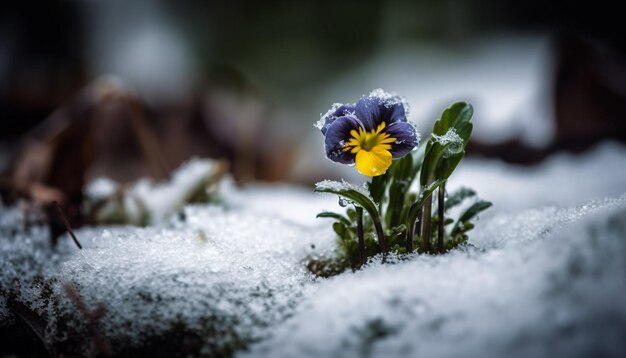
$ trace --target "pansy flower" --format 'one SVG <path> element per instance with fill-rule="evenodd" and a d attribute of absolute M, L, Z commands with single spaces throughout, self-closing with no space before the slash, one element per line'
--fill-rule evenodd
<path fill-rule="evenodd" d="M 407 109 L 401 97 L 394 94 L 390 94 L 379 89 L 371 92 L 368 96 L 364 96 L 354 104 L 334 104 L 330 110 L 320 118 L 317 126 L 325 136 L 325 148 L 327 157 L 333 161 L 345 164 L 355 164 L 361 174 L 372 177 L 384 174 L 391 164 L 393 159 L 402 158 L 418 145 L 418 135 L 413 125 L 407 122 Z"/>

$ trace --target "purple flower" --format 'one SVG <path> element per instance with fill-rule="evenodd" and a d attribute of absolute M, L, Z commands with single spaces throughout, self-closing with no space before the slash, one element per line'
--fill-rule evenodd
<path fill-rule="evenodd" d="M 398 95 L 385 92 L 381 88 L 371 92 L 368 96 L 364 96 L 355 104 L 334 104 L 329 111 L 320 118 L 317 126 L 325 136 L 325 146 L 327 157 L 333 161 L 345 164 L 355 164 L 360 173 L 367 176 L 376 176 L 384 174 L 392 163 L 392 159 L 402 158 L 418 145 L 418 136 L 414 127 L 407 122 L 406 114 L 407 110 L 402 100 Z"/>

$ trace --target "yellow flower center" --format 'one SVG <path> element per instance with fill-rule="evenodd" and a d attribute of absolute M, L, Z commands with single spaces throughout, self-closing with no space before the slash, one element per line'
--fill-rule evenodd
<path fill-rule="evenodd" d="M 393 138 L 382 130 L 387 126 L 383 121 L 375 130 L 373 129 L 369 132 L 362 128 L 359 128 L 358 133 L 355 129 L 350 131 L 351 137 L 348 142 L 344 145 L 343 152 L 349 151 L 355 155 L 356 167 L 361 174 L 372 177 L 384 174 L 392 163 L 392 156 L 390 152 L 391 147 L 391 143 L 395 142 L 397 138 Z"/>

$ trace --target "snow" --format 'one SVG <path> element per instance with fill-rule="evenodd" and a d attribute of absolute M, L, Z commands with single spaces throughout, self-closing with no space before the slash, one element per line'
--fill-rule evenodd
<path fill-rule="evenodd" d="M 26 285 L 16 288 L 18 299 L 49 321 L 50 331 L 56 337 L 73 336 L 64 332 L 63 320 L 82 320 L 76 316 L 76 309 L 65 296 L 63 283 L 69 283 L 77 289 L 86 306 L 93 309 L 103 303 L 107 313 L 100 321 L 102 332 L 113 344 L 118 353 L 141 344 L 151 337 L 168 334 L 181 321 L 186 329 L 204 336 L 202 350 L 219 355 L 266 334 L 261 328 L 284 320 L 295 305 L 305 286 L 314 280 L 302 262 L 317 251 L 332 248 L 334 244 L 333 232 L 323 224 L 304 229 L 301 225 L 257 212 L 242 210 L 229 211 L 218 206 L 194 205 L 185 207 L 183 214 L 157 226 L 147 228 L 117 227 L 80 229 L 76 233 L 84 247 L 81 251 L 64 249 L 62 259 L 47 261 L 50 254 L 45 233 L 33 234 L 36 238 L 20 237 L 2 240 L 2 288 L 10 288 L 13 277 L 19 277 L 26 282 L 39 276 L 50 282 L 53 297 L 45 297 L 43 287 Z M 10 316 L 0 301 L 0 316 Z"/>
<path fill-rule="evenodd" d="M 18 207 L 0 207 L 0 327 L 10 326 L 18 317 L 11 314 L 11 300 L 20 302 L 48 322 L 47 338 L 60 344 L 85 335 L 84 319 L 65 293 L 65 284 L 75 287 L 82 301 L 92 310 L 102 304 L 107 311 L 97 325 L 117 354 L 128 353 L 161 337 L 171 347 L 181 346 L 180 330 L 200 355 L 276 356 L 397 357 L 414 356 L 437 357 L 479 357 L 625 356 L 622 338 L 626 331 L 626 277 L 626 147 L 613 143 L 606 143 L 583 155 L 557 155 L 538 167 L 524 168 L 481 159 L 464 160 L 447 185 L 450 191 L 462 185 L 475 189 L 480 197 L 495 203 L 469 234 L 471 246 L 443 256 L 414 255 L 409 260 L 389 259 L 384 265 L 375 257 L 364 270 L 327 279 L 315 278 L 306 269 L 307 258 L 332 255 L 336 238 L 328 221 L 314 218 L 322 210 L 341 211 L 334 194 L 314 194 L 312 188 L 258 183 L 241 189 L 226 179 L 219 188 L 221 204 L 194 204 L 166 212 L 149 227 L 113 226 L 85 228 L 75 231 L 84 249 L 79 251 L 65 235 L 54 250 L 50 247 L 47 230 L 37 226 L 24 227 L 24 212 Z M 147 195 L 177 198 L 184 188 L 207 169 L 199 162 L 175 175 L 169 184 L 151 185 Z M 87 355 L 90 342 L 82 340 L 75 355 Z M 344 188 L 344 181 L 321 184 Z"/>
<path fill-rule="evenodd" d="M 320 114 L 320 119 L 313 126 L 319 130 L 322 130 L 326 122 L 326 119 L 333 115 L 336 110 L 340 108 L 343 104 L 341 103 L 333 103 L 329 110 L 325 113 L 324 114 Z"/>
<path fill-rule="evenodd" d="M 626 332 L 626 301 L 619 299 L 626 291 L 626 195 L 575 208 L 530 210 L 513 215 L 500 215 L 482 224 L 470 241 L 476 248 L 458 251 L 446 256 L 421 256 L 391 265 L 374 262 L 366 269 L 353 274 L 345 274 L 323 282 L 301 303 L 294 316 L 276 330 L 271 338 L 255 346 L 241 357 L 321 357 L 400 357 L 413 356 L 436 357 L 529 357 L 550 357 L 554 356 L 585 357 L 593 353 L 603 356 L 623 356 L 626 351 L 622 340 Z"/>
<path fill-rule="evenodd" d="M 315 184 L 316 190 L 332 190 L 337 191 L 352 190 L 356 191 L 366 197 L 373 201 L 374 201 L 364 183 L 363 185 L 356 185 L 348 182 L 344 180 L 341 181 L 325 180 Z"/>
<path fill-rule="evenodd" d="M 158 222 L 185 204 L 186 200 L 192 191 L 202 185 L 212 173 L 217 165 L 214 161 L 195 159 L 186 163 L 174 173 L 170 181 L 166 183 L 154 183 L 148 180 L 143 180 L 137 183 L 131 190 L 131 194 L 141 199 L 141 200 L 151 214 L 152 223 Z"/>
<path fill-rule="evenodd" d="M 503 165 L 500 161 L 481 159 L 465 159 L 450 178 L 448 188 L 450 192 L 461 186 L 466 186 L 475 190 L 481 197 L 494 203 L 496 210 L 505 211 L 512 211 L 549 205 L 562 206 L 574 206 L 596 199 L 601 199 L 607 196 L 618 196 L 626 192 L 626 146 L 613 142 L 604 142 L 585 153 L 576 155 L 570 154 L 558 154 L 548 158 L 545 162 L 533 167 L 510 165 Z"/>
<path fill-rule="evenodd" d="M 210 185 L 215 176 L 220 175 L 219 163 L 212 160 L 194 158 L 184 163 L 174 172 L 169 180 L 156 183 L 146 177 L 133 184 L 127 189 L 123 189 L 121 185 L 107 178 L 98 178 L 88 185 L 86 192 L 88 200 L 93 201 L 101 200 L 111 197 L 118 190 L 124 191 L 123 210 L 130 217 L 132 222 L 141 222 L 141 217 L 146 213 L 152 223 L 157 223 L 181 208 L 198 190 L 211 190 Z"/>
<path fill-rule="evenodd" d="M 86 189 L 86 195 L 89 199 L 96 200 L 100 200 L 105 199 L 113 195 L 119 187 L 118 183 L 108 178 L 100 177 L 92 181 Z"/>
<path fill-rule="evenodd" d="M 457 154 L 463 150 L 463 141 L 454 128 L 450 128 L 445 134 L 440 136 L 435 134 L 431 134 L 431 138 L 436 142 L 440 144 L 445 147 L 443 156 L 446 158 L 452 155 Z"/>
<path fill-rule="evenodd" d="M 395 105 L 400 104 L 404 107 L 406 117 L 409 117 L 410 106 L 406 98 L 401 96 L 394 92 L 388 92 L 380 88 L 378 88 L 373 90 L 367 95 L 362 96 L 362 98 L 374 98 L 381 99 L 384 106 L 388 108 Z M 326 120 L 334 114 L 341 106 L 349 104 L 354 105 L 354 103 L 334 103 L 326 113 L 320 114 L 320 118 L 314 125 L 314 127 L 320 130 L 324 127 Z M 355 114 L 345 111 L 344 115 L 353 115 Z M 411 124 L 415 124 L 412 121 Z"/>
<path fill-rule="evenodd" d="M 409 103 L 405 97 L 399 95 L 395 92 L 388 92 L 380 88 L 378 88 L 371 91 L 367 96 L 369 98 L 375 98 L 382 99 L 383 103 L 385 107 L 389 108 L 395 105 L 400 104 L 404 107 L 406 117 L 408 118 L 410 114 L 410 107 Z"/>
<path fill-rule="evenodd" d="M 136 339 L 146 334 L 155 335 L 165 334 L 178 321 L 184 322 L 186 329 L 196 332 L 213 332 L 207 339 L 205 349 L 220 352 L 230 346 L 236 346 L 239 341 L 257 339 L 263 331 L 258 328 L 282 321 L 297 301 L 305 284 L 312 280 L 301 261 L 312 252 L 311 245 L 325 235 L 331 243 L 333 237 L 325 230 L 311 230 L 304 232 L 300 227 L 266 215 L 229 212 L 217 207 L 187 206 L 184 212 L 184 221 L 176 220 L 167 228 L 127 229 L 120 231 L 107 231 L 92 237 L 90 247 L 61 265 L 59 276 L 70 278 L 72 283 L 78 286 L 87 305 L 93 307 L 102 302 L 106 303 L 107 313 L 102 322 L 105 335 L 116 339 L 141 344 Z M 219 317 L 212 322 L 206 317 Z"/>

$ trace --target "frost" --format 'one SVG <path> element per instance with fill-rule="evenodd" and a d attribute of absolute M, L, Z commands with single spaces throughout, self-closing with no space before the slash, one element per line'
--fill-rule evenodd
<path fill-rule="evenodd" d="M 408 102 L 405 97 L 401 96 L 394 92 L 388 92 L 380 88 L 378 88 L 373 90 L 369 93 L 367 97 L 372 98 L 378 98 L 382 100 L 384 105 L 388 108 L 395 105 L 400 104 L 404 107 L 406 119 L 409 117 L 410 107 Z"/>
<path fill-rule="evenodd" d="M 365 183 L 362 185 L 358 185 L 352 184 L 343 180 L 341 182 L 337 181 L 329 180 L 325 180 L 315 184 L 316 189 L 321 190 L 327 189 L 335 191 L 348 190 L 353 190 L 358 192 L 373 201 L 373 199 L 370 195 L 369 191 Z"/>
<path fill-rule="evenodd" d="M 455 128 L 450 128 L 444 135 L 440 136 L 433 133 L 431 136 L 435 142 L 441 144 L 444 148 L 443 157 L 447 158 L 452 155 L 460 153 L 463 149 L 463 141 L 461 137 L 457 134 Z"/>
<path fill-rule="evenodd" d="M 322 114 L 320 114 L 320 118 L 314 125 L 314 127 L 321 131 L 324 126 L 326 121 L 326 120 L 333 115 L 335 111 L 343 105 L 342 103 L 334 103 L 331 107 L 326 113 Z"/>
<path fill-rule="evenodd" d="M 445 134 L 441 136 L 434 134 L 430 136 L 437 142 L 444 146 L 445 146 L 452 143 L 462 143 L 462 139 L 460 137 L 456 132 L 455 128 L 450 128 Z"/>

